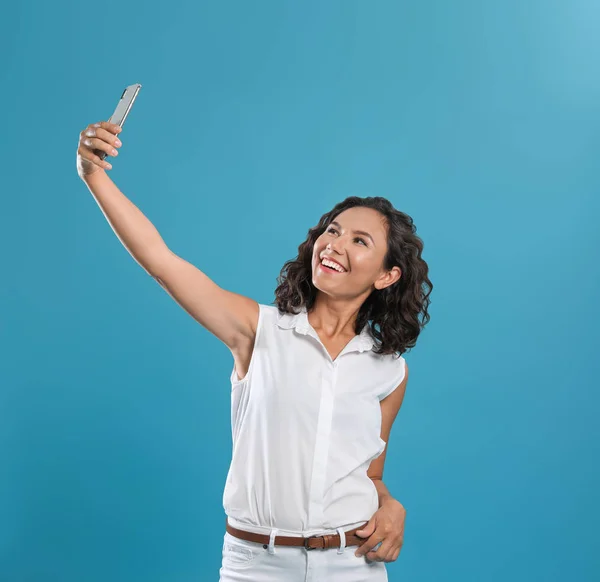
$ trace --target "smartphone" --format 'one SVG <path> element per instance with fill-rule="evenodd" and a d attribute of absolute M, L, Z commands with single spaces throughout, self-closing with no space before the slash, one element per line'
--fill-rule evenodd
<path fill-rule="evenodd" d="M 122 127 L 142 86 L 141 84 L 133 84 L 126 87 L 123 92 L 114 112 L 108 121 Z M 95 152 L 103 161 L 108 153 L 96 149 Z"/>

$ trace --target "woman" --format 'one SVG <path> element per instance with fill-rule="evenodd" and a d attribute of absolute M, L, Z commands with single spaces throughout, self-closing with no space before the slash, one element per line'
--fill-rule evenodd
<path fill-rule="evenodd" d="M 405 510 L 389 493 L 382 481 L 387 441 L 405 392 L 409 372 L 402 354 L 415 345 L 420 331 L 429 320 L 428 307 L 432 288 L 426 263 L 421 257 L 423 244 L 410 217 L 394 209 L 387 199 L 349 197 L 323 216 L 299 248 L 298 258 L 285 264 L 276 289 L 276 306 L 264 305 L 219 287 L 202 272 L 170 251 L 151 222 L 122 194 L 105 172 L 112 166 L 95 154 L 99 150 L 117 156 L 119 127 L 106 121 L 88 126 L 80 135 L 77 157 L 77 169 L 117 235 L 134 259 L 194 318 L 229 347 L 235 361 L 231 376 L 233 453 L 222 502 L 227 516 L 220 581 L 355 582 L 388 580 L 385 563 L 397 560 L 403 541 Z"/>

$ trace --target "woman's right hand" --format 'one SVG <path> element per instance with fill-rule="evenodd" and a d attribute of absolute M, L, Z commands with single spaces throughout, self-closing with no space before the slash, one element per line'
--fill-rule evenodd
<path fill-rule="evenodd" d="M 118 155 L 117 148 L 121 147 L 121 142 L 116 136 L 121 132 L 122 128 L 116 124 L 103 121 L 99 123 L 91 124 L 81 132 L 77 152 L 77 170 L 80 177 L 84 179 L 97 171 L 111 169 L 112 165 L 98 157 L 96 149 L 105 152 L 109 155 L 114 156 Z"/>

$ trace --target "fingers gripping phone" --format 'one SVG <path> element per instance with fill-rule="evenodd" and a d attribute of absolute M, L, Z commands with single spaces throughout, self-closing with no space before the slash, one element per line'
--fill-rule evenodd
<path fill-rule="evenodd" d="M 114 112 L 108 121 L 116 124 L 122 127 L 142 86 L 141 84 L 133 84 L 126 87 L 123 92 Z M 96 150 L 96 153 L 103 161 L 107 155 L 105 151 Z"/>

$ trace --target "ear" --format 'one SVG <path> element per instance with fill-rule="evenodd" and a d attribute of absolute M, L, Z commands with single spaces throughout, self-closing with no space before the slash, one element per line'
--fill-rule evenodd
<path fill-rule="evenodd" d="M 375 289 L 381 290 L 397 282 L 401 278 L 402 272 L 399 267 L 395 266 L 390 270 L 385 272 L 375 284 Z"/>

